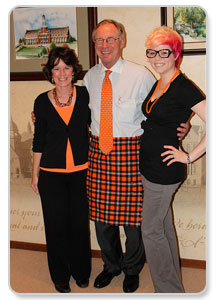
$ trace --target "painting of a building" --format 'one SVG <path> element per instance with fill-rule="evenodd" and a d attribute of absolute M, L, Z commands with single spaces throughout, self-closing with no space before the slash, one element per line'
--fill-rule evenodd
<path fill-rule="evenodd" d="M 16 60 L 42 60 L 43 65 L 51 50 L 55 47 L 67 47 L 74 50 L 78 55 L 77 28 L 76 6 L 71 8 L 64 7 L 33 7 L 29 8 L 18 8 L 14 9 L 12 17 L 13 17 L 14 29 L 14 47 Z"/>
<path fill-rule="evenodd" d="M 27 47 L 32 45 L 36 47 L 37 46 L 50 44 L 51 42 L 58 43 L 66 43 L 68 42 L 68 38 L 70 34 L 69 31 L 69 26 L 60 28 L 51 28 L 49 29 L 46 25 L 46 19 L 45 15 L 42 15 L 42 26 L 40 29 L 32 30 L 26 30 L 26 32 L 24 36 L 24 45 Z"/>

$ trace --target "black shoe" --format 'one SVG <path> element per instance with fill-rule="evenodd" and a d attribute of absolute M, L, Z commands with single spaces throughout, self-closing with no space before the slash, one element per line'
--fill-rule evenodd
<path fill-rule="evenodd" d="M 125 275 L 125 278 L 123 282 L 123 289 L 125 293 L 131 293 L 137 290 L 139 286 L 139 275 Z"/>
<path fill-rule="evenodd" d="M 95 278 L 94 287 L 99 288 L 101 288 L 105 287 L 110 284 L 111 280 L 116 276 L 117 276 L 122 272 L 116 273 L 111 273 L 104 270 L 97 276 L 96 280 Z"/>
<path fill-rule="evenodd" d="M 87 279 L 82 279 L 76 280 L 76 283 L 79 287 L 84 288 L 88 287 L 89 283 L 89 279 L 85 278 Z"/>
<path fill-rule="evenodd" d="M 55 287 L 58 292 L 63 293 L 69 293 L 71 291 L 70 288 L 69 283 L 65 283 L 63 284 L 55 284 Z"/>

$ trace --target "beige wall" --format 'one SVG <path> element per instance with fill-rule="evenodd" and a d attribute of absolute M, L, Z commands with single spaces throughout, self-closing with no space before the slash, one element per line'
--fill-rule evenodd
<path fill-rule="evenodd" d="M 45 243 L 44 229 L 40 201 L 39 197 L 33 193 L 30 187 L 31 157 L 31 144 L 33 132 L 33 126 L 30 119 L 30 113 L 32 110 L 34 99 L 38 94 L 51 88 L 51 85 L 45 81 L 26 81 L 24 82 L 11 82 L 10 101 L 10 110 L 11 124 L 10 128 L 11 144 L 10 150 L 11 176 L 10 208 L 11 222 L 11 240 L 38 243 Z M 175 220 L 179 242 L 181 258 L 198 259 L 205 260 L 206 256 L 205 252 L 206 248 L 205 238 L 206 220 L 205 176 L 206 172 L 205 157 L 192 165 L 188 178 L 176 195 L 174 205 L 174 210 Z M 111 18 L 122 22 L 125 26 L 127 33 L 127 46 L 123 54 L 124 58 L 149 67 L 146 61 L 144 44 L 146 35 L 155 27 L 160 26 L 160 7 L 98 7 L 98 19 Z M 189 77 L 205 92 L 206 90 L 206 56 L 184 56 L 181 67 L 182 71 Z M 205 128 L 198 118 L 194 118 L 192 121 L 193 128 L 184 143 L 186 147 L 191 148 L 205 131 Z M 99 249 L 96 239 L 94 225 L 91 221 L 92 249 Z M 123 230 L 121 230 L 123 245 L 125 240 Z"/>

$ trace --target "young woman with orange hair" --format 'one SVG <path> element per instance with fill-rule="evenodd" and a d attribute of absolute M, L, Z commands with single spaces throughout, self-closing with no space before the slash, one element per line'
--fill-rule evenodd
<path fill-rule="evenodd" d="M 184 289 L 182 285 L 181 278 L 178 249 L 174 226 L 172 219 L 172 212 L 171 208 L 172 198 L 185 176 L 185 167 L 199 158 L 206 150 L 206 141 L 205 136 L 200 142 L 189 154 L 180 148 L 180 142 L 176 134 L 176 128 L 180 122 L 185 123 L 193 112 L 197 114 L 205 123 L 206 119 L 206 104 L 205 97 L 195 85 L 181 73 L 178 67 L 181 59 L 182 40 L 179 34 L 175 31 L 165 26 L 163 26 L 154 30 L 147 38 L 146 44 L 147 48 L 146 53 L 148 60 L 156 73 L 160 75 L 160 79 L 155 83 L 142 106 L 142 110 L 147 119 L 143 125 L 144 132 L 141 139 L 140 162 L 140 167 L 144 189 L 144 199 L 142 219 L 142 236 L 145 248 L 146 255 L 156 293 L 183 293 Z"/>

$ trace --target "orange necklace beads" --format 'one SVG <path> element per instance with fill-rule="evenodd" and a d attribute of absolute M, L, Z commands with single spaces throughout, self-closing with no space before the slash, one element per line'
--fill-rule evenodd
<path fill-rule="evenodd" d="M 146 110 L 148 114 L 150 113 L 153 107 L 159 99 L 169 87 L 172 81 L 177 77 L 180 72 L 179 68 L 174 74 L 170 80 L 169 81 L 164 88 L 160 88 L 161 80 L 161 78 L 160 78 L 154 91 L 152 95 L 148 101 L 146 105 Z M 151 108 L 147 108 L 149 107 L 149 102 L 150 104 L 151 98 L 152 100 L 154 96 L 157 90 L 157 89 L 162 90 L 162 93 L 155 99 L 150 107 Z"/>

